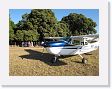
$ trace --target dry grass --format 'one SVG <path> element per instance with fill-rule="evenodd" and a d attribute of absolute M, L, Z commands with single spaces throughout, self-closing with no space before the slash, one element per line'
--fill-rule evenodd
<path fill-rule="evenodd" d="M 51 63 L 51 58 L 52 60 L 53 55 L 48 54 L 46 51 L 42 57 L 42 48 L 36 47 L 31 48 L 23 47 L 25 48 L 15 47 L 10 47 L 10 51 L 9 66 L 9 75 L 12 76 L 98 76 L 99 74 L 99 50 L 97 50 L 90 53 L 92 54 L 84 54 L 85 57 L 88 58 L 88 64 L 83 64 L 81 63 L 81 59 L 78 55 L 76 56 L 61 57 L 59 61 L 56 62 L 58 63 Z"/>

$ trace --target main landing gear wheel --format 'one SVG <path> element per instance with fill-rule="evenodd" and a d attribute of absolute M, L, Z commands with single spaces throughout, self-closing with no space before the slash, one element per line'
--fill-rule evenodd
<path fill-rule="evenodd" d="M 58 59 L 58 57 L 54 56 L 56 57 L 52 58 L 51 62 L 54 63 L 56 63 Z"/>
<path fill-rule="evenodd" d="M 82 63 L 87 64 L 88 62 L 88 60 L 84 58 L 82 59 Z"/>

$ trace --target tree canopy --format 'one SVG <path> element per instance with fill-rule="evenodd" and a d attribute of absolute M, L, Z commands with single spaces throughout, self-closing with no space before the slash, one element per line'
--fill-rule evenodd
<path fill-rule="evenodd" d="M 81 14 L 71 13 L 69 15 L 62 18 L 61 22 L 66 23 L 68 25 L 69 31 L 70 31 L 72 35 L 79 35 L 92 34 L 96 33 L 95 27 L 97 26 L 96 22 L 95 22 L 90 18 L 88 18 Z"/>
<path fill-rule="evenodd" d="M 26 14 L 25 13 L 22 17 L 22 20 L 20 21 L 19 22 L 17 25 L 18 28 L 16 29 L 24 30 L 28 30 L 26 31 L 31 30 L 32 30 L 36 32 L 36 33 L 40 35 L 37 36 L 41 36 L 38 38 L 41 40 L 43 40 L 44 34 L 48 36 L 52 36 L 50 35 L 51 29 L 52 29 L 54 33 L 54 29 L 51 28 L 54 26 L 55 23 L 56 25 L 57 21 L 55 17 L 53 12 L 49 9 L 34 9 L 30 12 L 32 13 Z"/>
<path fill-rule="evenodd" d="M 14 33 L 14 29 L 16 25 L 15 25 L 13 21 L 9 18 L 9 40 L 12 41 L 13 41 L 15 37 Z"/>

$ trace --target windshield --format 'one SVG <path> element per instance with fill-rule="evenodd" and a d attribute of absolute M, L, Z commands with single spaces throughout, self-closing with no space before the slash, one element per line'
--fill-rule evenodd
<path fill-rule="evenodd" d="M 64 41 L 70 42 L 71 40 L 71 38 L 69 37 L 64 37 L 59 40 Z"/>

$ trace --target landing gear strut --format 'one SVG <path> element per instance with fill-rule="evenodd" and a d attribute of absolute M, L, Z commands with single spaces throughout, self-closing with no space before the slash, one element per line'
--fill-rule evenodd
<path fill-rule="evenodd" d="M 88 60 L 86 58 L 82 57 L 83 56 L 79 54 L 79 55 L 82 59 L 82 63 L 87 64 L 88 62 Z"/>
<path fill-rule="evenodd" d="M 43 56 L 45 50 L 44 46 L 42 52 L 41 56 Z"/>
<path fill-rule="evenodd" d="M 57 62 L 58 58 L 56 55 L 54 58 L 53 57 L 51 62 L 53 63 Z"/>

